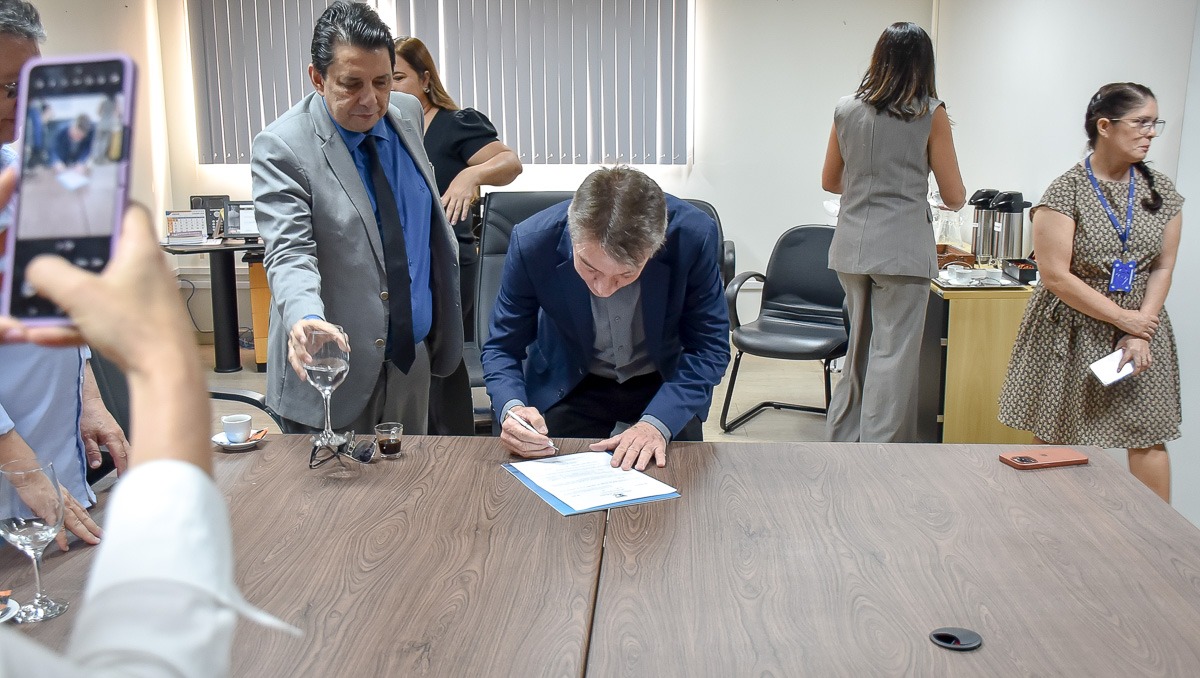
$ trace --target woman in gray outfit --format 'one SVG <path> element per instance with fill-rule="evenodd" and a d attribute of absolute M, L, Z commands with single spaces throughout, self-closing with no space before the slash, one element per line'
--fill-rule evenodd
<path fill-rule="evenodd" d="M 937 273 L 935 244 L 928 201 L 928 175 L 932 169 L 946 209 L 957 210 L 966 202 L 945 104 L 936 98 L 933 47 L 928 34 L 916 24 L 900 22 L 887 27 L 876 44 L 869 67 L 856 93 L 838 101 L 822 176 L 823 189 L 842 194 L 841 208 L 829 255 L 829 267 L 837 272 L 846 293 L 851 325 L 848 353 L 843 373 L 833 393 L 827 420 L 827 435 L 834 442 L 906 442 L 915 441 L 919 347 L 929 292 L 929 279 Z"/>

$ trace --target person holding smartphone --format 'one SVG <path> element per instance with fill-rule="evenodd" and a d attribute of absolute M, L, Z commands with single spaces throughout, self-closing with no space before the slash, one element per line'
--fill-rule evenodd
<path fill-rule="evenodd" d="M 251 606 L 242 597 L 233 580 L 232 547 L 228 515 L 223 498 L 210 477 L 211 451 L 207 431 L 209 402 L 191 328 L 146 210 L 139 207 L 128 212 L 118 251 L 100 276 L 53 257 L 40 257 L 28 267 L 31 285 L 66 311 L 77 325 L 28 327 L 11 318 L 0 317 L 0 343 L 32 342 L 49 347 L 92 343 L 127 373 L 136 441 L 144 441 L 130 450 L 129 470 L 107 504 L 105 543 L 99 547 L 69 644 L 63 654 L 55 653 L 10 628 L 0 628 L 0 676 L 109 676 L 152 675 L 227 676 L 237 612 L 260 624 L 299 634 L 298 630 Z M 7 202 L 13 191 L 15 172 L 0 172 L 0 206 Z M 0 19 L 13 2 L 0 0 Z"/>
<path fill-rule="evenodd" d="M 1112 83 L 1099 88 L 1086 107 L 1084 129 L 1091 154 L 1052 182 L 1031 212 L 1041 283 L 1031 295 L 1013 349 L 1006 380 L 1001 390 L 999 420 L 1010 427 L 1031 431 L 1041 442 L 1127 449 L 1130 472 L 1165 500 L 1170 501 L 1170 465 L 1165 443 L 1179 437 L 1182 418 L 1179 367 L 1175 340 L 1164 304 L 1169 291 L 1181 236 L 1183 199 L 1169 178 L 1145 164 L 1150 145 L 1166 124 L 1158 118 L 1158 102 L 1149 88 L 1136 83 Z M 1092 376 L 1088 365 L 1118 349 L 1123 351 L 1119 367 L 1132 363 L 1134 373 L 1107 387 Z"/>
<path fill-rule="evenodd" d="M 125 471 L 128 440 L 104 405 L 88 362 L 91 353 L 87 347 L 0 346 L 0 462 L 35 455 L 43 462 L 53 462 L 64 490 L 68 511 L 65 527 L 86 543 L 97 544 L 102 532 L 86 513 L 96 498 L 87 482 L 87 469 L 101 467 L 100 445 L 106 446 L 119 472 Z M 0 82 L 4 83 L 6 97 L 0 99 L 0 145 L 14 142 L 18 126 L 16 81 L 26 61 L 40 55 L 39 42 L 46 36 L 38 13 L 31 3 L 20 0 L 0 0 Z M 7 145 L 0 147 L 0 171 L 15 164 L 17 154 Z M 0 212 L 0 234 L 12 221 L 12 210 L 6 205 Z M 59 533 L 59 548 L 67 549 L 67 532 Z"/>

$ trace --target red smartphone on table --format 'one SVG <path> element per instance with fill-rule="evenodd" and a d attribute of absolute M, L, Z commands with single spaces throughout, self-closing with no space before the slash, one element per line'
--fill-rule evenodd
<path fill-rule="evenodd" d="M 19 156 L 20 172 L 11 212 L 14 221 L 6 227 L 0 298 L 0 315 L 11 315 L 31 325 L 70 325 L 64 312 L 48 300 L 36 294 L 25 279 L 25 268 L 35 256 L 54 253 L 89 271 L 100 272 L 112 256 L 127 200 L 130 165 L 130 140 L 136 67 L 126 55 L 105 54 L 32 59 L 24 65 L 19 81 L 17 117 L 20 122 Z"/>
<path fill-rule="evenodd" d="M 1086 454 L 1073 449 L 1057 447 L 1043 447 L 999 454 L 1000 461 L 1014 468 L 1023 470 L 1087 464 L 1089 460 Z"/>

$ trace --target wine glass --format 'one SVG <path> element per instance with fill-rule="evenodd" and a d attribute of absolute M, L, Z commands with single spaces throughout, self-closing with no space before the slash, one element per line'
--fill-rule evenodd
<path fill-rule="evenodd" d="M 58 481 L 51 463 L 41 465 L 33 459 L 13 461 L 0 466 L 0 517 L 0 536 L 30 557 L 34 566 L 36 594 L 32 601 L 22 607 L 14 619 L 16 623 L 32 623 L 59 616 L 68 609 L 68 603 L 55 601 L 43 594 L 40 577 L 40 567 L 45 548 L 57 535 L 63 526 L 65 511 L 64 502 Z"/>
<path fill-rule="evenodd" d="M 331 394 L 345 378 L 348 372 L 348 353 L 345 336 L 341 328 L 337 326 L 337 333 L 309 327 L 305 332 L 308 351 L 312 359 L 305 367 L 309 383 L 321 393 L 324 402 L 325 418 L 324 431 L 314 438 L 314 445 L 336 447 L 346 442 L 347 438 L 332 431 L 330 409 Z"/>

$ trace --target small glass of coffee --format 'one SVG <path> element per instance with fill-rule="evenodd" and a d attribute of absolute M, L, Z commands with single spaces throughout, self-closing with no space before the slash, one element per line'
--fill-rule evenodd
<path fill-rule="evenodd" d="M 375 440 L 380 456 L 385 459 L 395 459 L 402 455 L 403 424 L 395 422 L 386 422 L 375 425 Z"/>

